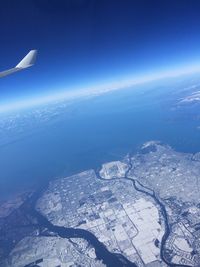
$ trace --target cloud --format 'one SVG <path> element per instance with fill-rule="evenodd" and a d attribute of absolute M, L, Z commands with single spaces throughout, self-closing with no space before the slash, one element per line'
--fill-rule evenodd
<path fill-rule="evenodd" d="M 200 72 L 200 66 L 199 65 L 191 67 L 183 68 L 180 70 L 176 70 L 148 75 L 132 79 L 128 79 L 120 81 L 93 87 L 79 89 L 71 90 L 62 90 L 57 93 L 48 94 L 44 96 L 40 96 L 30 97 L 26 99 L 10 102 L 0 105 L 0 113 L 2 113 L 28 108 L 45 104 L 50 103 L 61 101 L 65 101 L 98 96 L 110 92 L 127 88 L 133 87 L 137 85 L 155 81 L 161 79 L 177 77 L 182 75 L 195 73 Z"/>

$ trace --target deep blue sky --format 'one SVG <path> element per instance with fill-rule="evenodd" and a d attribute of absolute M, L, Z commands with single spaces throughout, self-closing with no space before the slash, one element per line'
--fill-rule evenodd
<path fill-rule="evenodd" d="M 31 95 L 44 94 L 48 91 L 55 91 L 67 88 L 82 87 L 92 84 L 99 84 L 129 76 L 132 74 L 136 75 L 188 64 L 200 61 L 200 0 L 195 0 L 49 0 L 2 0 L 0 7 L 0 69 L 2 70 L 15 64 L 31 49 L 38 49 L 39 53 L 37 64 L 33 68 L 0 80 L 0 103 L 15 98 L 22 98 Z"/>

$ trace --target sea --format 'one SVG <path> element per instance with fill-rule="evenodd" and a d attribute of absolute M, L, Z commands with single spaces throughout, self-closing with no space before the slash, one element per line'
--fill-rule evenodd
<path fill-rule="evenodd" d="M 199 109 L 200 105 L 198 101 L 184 102 L 184 98 L 199 90 L 200 86 L 199 75 L 193 75 L 169 78 L 136 85 L 102 94 L 68 102 L 64 100 L 63 101 L 6 114 L 1 114 L 0 119 L 0 200 L 14 194 L 25 191 L 39 188 L 41 184 L 46 183 L 56 178 L 69 176 L 85 170 L 99 168 L 104 162 L 120 160 L 128 153 L 137 153 L 142 144 L 151 140 L 160 141 L 171 146 L 176 150 L 185 153 L 195 153 L 200 151 L 200 114 Z"/>

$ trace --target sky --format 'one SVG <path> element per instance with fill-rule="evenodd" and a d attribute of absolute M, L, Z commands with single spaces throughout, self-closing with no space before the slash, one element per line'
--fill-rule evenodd
<path fill-rule="evenodd" d="M 22 72 L 0 79 L 0 105 L 37 97 L 41 98 L 47 95 L 53 95 L 57 93 L 84 88 L 98 88 L 105 84 L 119 83 L 128 81 L 135 77 L 147 76 L 155 73 L 190 67 L 200 65 L 200 0 L 194 0 L 72 0 L 2 0 L 0 8 L 0 71 L 17 64 L 20 59 L 31 49 L 38 49 L 38 58 L 35 66 Z"/>

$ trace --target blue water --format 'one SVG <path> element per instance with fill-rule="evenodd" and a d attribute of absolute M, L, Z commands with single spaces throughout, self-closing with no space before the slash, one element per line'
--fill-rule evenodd
<path fill-rule="evenodd" d="M 1 197 L 32 187 L 39 187 L 42 181 L 50 180 L 56 177 L 65 176 L 81 171 L 98 167 L 103 163 L 107 161 L 116 160 L 120 159 L 129 152 L 134 152 L 145 142 L 151 140 L 159 140 L 170 145 L 176 150 L 186 152 L 195 152 L 200 151 L 200 132 L 197 128 L 200 124 L 199 120 L 195 116 L 198 111 L 192 111 L 192 114 L 184 114 L 184 110 L 179 111 L 173 108 L 182 94 L 182 90 L 185 86 L 195 82 L 189 78 L 188 82 L 180 80 L 159 82 L 151 84 L 109 93 L 98 97 L 76 102 L 56 116 L 36 127 L 33 122 L 30 127 L 22 135 L 14 134 L 9 136 L 9 140 L 0 146 L 0 193 Z M 28 122 L 31 123 L 31 116 Z"/>

